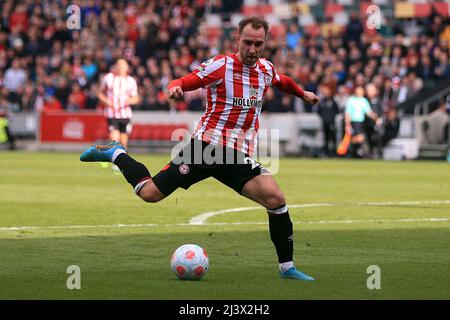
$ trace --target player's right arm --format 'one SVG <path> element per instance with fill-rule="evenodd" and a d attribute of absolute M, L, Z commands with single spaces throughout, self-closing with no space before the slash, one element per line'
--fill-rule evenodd
<path fill-rule="evenodd" d="M 190 73 L 190 74 L 174 80 L 169 83 L 168 88 L 168 94 L 170 98 L 181 98 L 183 95 L 184 91 L 192 91 L 202 87 L 202 80 L 192 73 Z"/>
<path fill-rule="evenodd" d="M 104 92 L 99 91 L 97 94 L 98 99 L 103 103 L 108 106 L 111 106 L 110 100 L 109 102 L 107 98 L 103 93 Z"/>
<path fill-rule="evenodd" d="M 97 98 L 104 104 L 109 107 L 113 106 L 107 97 L 104 93 L 106 89 L 106 79 L 107 75 L 102 79 L 99 90 L 97 92 Z"/>
<path fill-rule="evenodd" d="M 183 96 L 184 91 L 192 91 L 198 89 L 202 87 L 207 87 L 219 82 L 223 79 L 224 75 L 226 56 L 219 55 L 213 58 L 202 63 L 199 67 L 189 74 L 180 78 L 174 80 L 169 83 L 168 88 L 168 96 L 171 98 L 179 98 Z"/>

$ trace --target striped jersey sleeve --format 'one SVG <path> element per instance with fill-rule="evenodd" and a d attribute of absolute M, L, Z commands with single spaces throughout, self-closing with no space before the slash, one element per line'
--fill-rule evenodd
<path fill-rule="evenodd" d="M 220 83 L 223 79 L 225 72 L 226 61 L 227 57 L 224 55 L 219 55 L 204 62 L 192 72 L 202 80 L 202 84 L 205 88 L 214 84 Z"/>

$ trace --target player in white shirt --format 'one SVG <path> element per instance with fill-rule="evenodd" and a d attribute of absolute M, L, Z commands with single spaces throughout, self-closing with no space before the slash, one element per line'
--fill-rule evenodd
<path fill-rule="evenodd" d="M 132 110 L 131 106 L 138 104 L 140 100 L 138 93 L 136 80 L 128 74 L 129 66 L 125 59 L 118 59 L 111 72 L 107 74 L 103 77 L 98 95 L 99 100 L 105 105 L 105 116 L 107 117 L 110 140 L 115 141 L 126 147 L 128 146 L 128 141 L 132 126 L 131 122 L 132 116 Z"/>

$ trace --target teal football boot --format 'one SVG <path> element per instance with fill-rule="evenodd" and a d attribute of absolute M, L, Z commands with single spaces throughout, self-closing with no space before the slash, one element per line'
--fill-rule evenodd
<path fill-rule="evenodd" d="M 312 281 L 315 279 L 299 271 L 294 267 L 292 267 L 287 270 L 288 271 L 282 272 L 280 272 L 280 274 L 281 278 L 286 279 L 291 279 L 308 281 Z"/>
<path fill-rule="evenodd" d="M 93 145 L 85 150 L 80 156 L 80 161 L 85 162 L 98 162 L 96 161 L 105 162 L 110 162 L 112 157 L 114 153 L 117 149 L 123 149 L 126 153 L 126 149 L 118 143 L 114 141 L 106 145 Z"/>

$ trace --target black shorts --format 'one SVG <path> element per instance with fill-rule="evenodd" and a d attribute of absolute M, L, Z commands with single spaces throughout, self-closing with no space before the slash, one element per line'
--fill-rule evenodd
<path fill-rule="evenodd" d="M 153 181 L 158 189 L 166 196 L 170 194 L 180 187 L 187 189 L 192 185 L 207 178 L 212 177 L 241 194 L 242 189 L 247 182 L 260 174 L 269 172 L 261 164 L 250 158 L 245 154 L 234 149 L 220 146 L 215 146 L 193 138 L 188 145 L 184 147 L 176 157 L 157 174 L 153 177 Z"/>
<path fill-rule="evenodd" d="M 130 119 L 124 119 L 108 118 L 107 120 L 109 133 L 110 132 L 116 130 L 117 130 L 122 133 L 130 134 L 132 129 L 132 125 L 130 121 Z"/>
<path fill-rule="evenodd" d="M 355 135 L 363 134 L 365 133 L 364 126 L 364 122 L 351 122 L 352 129 L 352 133 L 353 137 Z"/>

